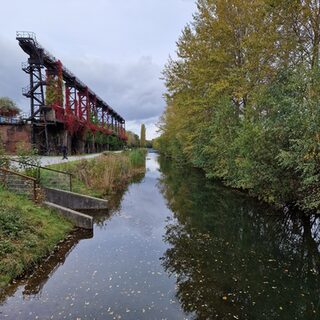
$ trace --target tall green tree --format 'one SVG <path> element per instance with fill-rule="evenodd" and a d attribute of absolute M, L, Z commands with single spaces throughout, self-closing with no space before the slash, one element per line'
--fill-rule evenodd
<path fill-rule="evenodd" d="M 146 129 L 144 124 L 141 125 L 140 141 L 140 146 L 143 148 L 147 147 L 146 146 Z"/>
<path fill-rule="evenodd" d="M 126 131 L 127 136 L 128 138 L 127 142 L 127 146 L 131 148 L 135 148 L 140 146 L 140 142 L 139 137 L 138 135 L 130 131 Z"/>
<path fill-rule="evenodd" d="M 155 144 L 161 151 L 180 161 L 187 161 L 196 166 L 204 169 L 208 176 L 223 179 L 225 183 L 234 187 L 246 189 L 267 201 L 280 204 L 289 203 L 303 208 L 320 210 L 320 191 L 316 184 L 320 179 L 320 162 L 318 158 L 318 129 L 320 91 L 319 78 L 320 1 L 312 0 L 199 0 L 193 21 L 185 27 L 177 43 L 177 58 L 169 60 L 163 72 L 167 91 L 166 96 L 167 106 L 159 125 L 162 134 Z"/>

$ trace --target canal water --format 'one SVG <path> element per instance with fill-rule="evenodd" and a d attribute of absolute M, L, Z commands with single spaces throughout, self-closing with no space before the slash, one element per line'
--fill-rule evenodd
<path fill-rule="evenodd" d="M 240 193 L 224 187 L 220 184 L 206 180 L 201 172 L 188 168 L 182 168 L 149 152 L 146 163 L 147 171 L 143 178 L 128 186 L 126 191 L 110 212 L 98 213 L 93 232 L 76 232 L 50 257 L 28 277 L 12 285 L 0 298 L 0 319 L 24 320 L 29 319 L 172 319 L 248 319 L 315 320 L 320 318 L 320 219 L 314 216 L 307 218 L 277 212 Z"/>

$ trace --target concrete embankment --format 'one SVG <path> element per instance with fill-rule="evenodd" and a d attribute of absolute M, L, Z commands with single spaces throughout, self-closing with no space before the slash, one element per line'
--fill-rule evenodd
<path fill-rule="evenodd" d="M 45 188 L 45 205 L 54 209 L 59 213 L 71 221 L 75 224 L 75 226 L 87 229 L 93 229 L 93 218 L 86 214 L 82 213 L 78 211 L 85 210 L 99 210 L 108 208 L 108 201 L 72 192 L 57 189 L 49 188 Z"/>
<path fill-rule="evenodd" d="M 61 206 L 51 202 L 47 201 L 43 203 L 49 208 L 53 209 L 59 214 L 63 216 L 70 221 L 77 227 L 87 229 L 93 229 L 93 219 L 92 217 L 74 210 Z"/>

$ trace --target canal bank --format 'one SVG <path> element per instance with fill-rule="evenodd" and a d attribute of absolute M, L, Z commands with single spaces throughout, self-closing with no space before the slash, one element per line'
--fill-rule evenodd
<path fill-rule="evenodd" d="M 93 237 L 77 240 L 64 257 L 52 268 L 36 270 L 31 279 L 19 284 L 8 294 L 1 297 L 0 315 L 8 319 L 191 319 L 282 319 L 315 320 L 319 315 L 319 245 L 320 241 L 318 217 L 303 219 L 280 215 L 271 209 L 241 194 L 206 180 L 200 172 L 187 168 L 180 168 L 154 154 L 147 154 L 147 171 L 144 178 L 130 185 L 114 210 L 100 214 L 95 219 Z"/>
<path fill-rule="evenodd" d="M 52 251 L 59 242 L 65 239 L 66 235 L 73 229 L 73 225 L 67 220 L 57 215 L 54 211 L 35 205 L 32 201 L 28 200 L 24 197 L 13 194 L 0 188 L 0 291 L 10 283 L 15 278 L 30 270 Z"/>
<path fill-rule="evenodd" d="M 41 170 L 38 181 L 40 187 L 31 190 L 36 191 L 38 196 L 34 196 L 35 203 L 27 199 L 29 190 L 25 185 L 24 181 L 17 181 L 8 175 L 0 182 L 7 186 L 7 189 L 1 187 L 0 192 L 0 291 L 4 288 L 14 279 L 27 273 L 56 249 L 56 245 L 63 241 L 70 231 L 76 227 L 92 229 L 92 214 L 96 214 L 98 210 L 108 211 L 108 200 L 94 198 L 87 195 L 83 195 L 61 189 L 72 187 L 67 175 L 55 171 Z M 117 153 L 108 152 L 104 154 L 85 156 L 79 161 L 64 162 L 63 165 L 68 169 L 72 169 L 74 173 L 74 185 L 86 194 L 97 194 L 101 197 L 105 196 L 107 191 L 115 193 L 123 192 L 119 189 L 125 189 L 130 179 L 145 171 L 145 150 L 134 150 L 129 152 Z M 24 163 L 23 169 L 30 175 L 34 174 L 34 168 Z M 22 194 L 26 192 L 25 197 L 8 191 L 10 190 Z M 15 170 L 20 167 L 16 162 L 12 162 Z M 102 177 L 103 181 L 97 181 L 98 177 Z M 59 189 L 47 188 L 48 185 Z M 118 183 L 110 183 L 114 180 Z"/>

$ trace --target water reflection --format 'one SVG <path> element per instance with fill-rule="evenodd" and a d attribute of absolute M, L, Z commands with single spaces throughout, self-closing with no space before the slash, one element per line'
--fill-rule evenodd
<path fill-rule="evenodd" d="M 23 319 L 95 319 L 99 320 L 112 319 L 186 319 L 184 313 L 175 297 L 175 280 L 168 277 L 163 268 L 159 259 L 168 247 L 162 240 L 166 225 L 165 218 L 171 215 L 163 197 L 157 187 L 157 182 L 160 175 L 155 155 L 148 156 L 146 177 L 138 183 L 131 184 L 125 194 L 118 209 L 109 218 L 109 214 L 105 213 L 106 220 L 102 217 L 98 217 L 94 226 L 94 236 L 91 240 L 82 241 L 69 253 L 65 262 L 51 274 L 47 282 L 42 286 L 41 294 L 35 295 L 23 296 L 24 286 L 19 286 L 14 294 L 6 299 L 5 303 L 0 304 L 0 319 L 4 318 L 12 320 Z"/>
<path fill-rule="evenodd" d="M 129 187 L 140 184 L 143 180 L 145 176 L 145 172 L 143 172 L 134 176 L 127 184 L 123 185 L 115 190 L 112 194 L 109 194 L 106 198 L 108 201 L 108 209 L 95 209 L 97 210 L 87 209 L 89 210 L 82 209 L 81 212 L 89 215 L 94 218 L 94 224 L 99 227 L 102 228 L 106 227 L 110 218 L 111 217 L 120 214 L 121 210 L 122 210 L 122 206 L 121 206 L 124 194 L 128 191 Z"/>
<path fill-rule="evenodd" d="M 313 216 L 308 219 L 281 215 L 236 192 L 205 180 L 201 173 L 194 170 L 174 167 L 170 162 L 160 159 L 161 173 L 155 153 L 147 156 L 147 174 L 129 186 L 124 195 L 115 195 L 113 209 L 95 214 L 94 238 L 85 241 L 72 240 L 55 255 L 56 259 L 46 261 L 32 276 L 13 286 L 0 303 L 0 319 L 20 320 L 31 319 L 146 319 L 286 319 L 319 319 L 319 219 Z M 93 235 L 83 235 L 81 239 L 89 238 Z"/>
<path fill-rule="evenodd" d="M 164 239 L 170 246 L 162 258 L 163 265 L 169 274 L 176 276 L 177 288 L 177 296 L 185 312 L 199 319 L 319 319 L 320 315 L 320 246 L 319 217 L 304 217 L 285 215 L 275 212 L 240 194 L 225 188 L 219 184 L 207 181 L 200 172 L 186 168 L 180 168 L 164 159 L 160 159 L 161 169 L 163 173 L 159 186 L 174 214 L 174 218 L 169 218 Z"/>
<path fill-rule="evenodd" d="M 89 239 L 93 238 L 93 230 L 76 229 L 61 243 L 57 246 L 55 251 L 45 260 L 31 272 L 25 275 L 23 279 L 16 281 L 2 292 L 0 292 L 0 304 L 4 302 L 6 298 L 7 298 L 16 292 L 18 287 L 24 288 L 22 290 L 23 297 L 32 296 L 33 298 L 37 298 L 37 296 L 41 296 L 42 289 L 46 283 L 58 268 L 63 265 L 66 260 L 68 256 L 80 241 L 85 239 Z"/>
<path fill-rule="evenodd" d="M 56 247 L 55 251 L 49 256 L 38 266 L 30 272 L 26 273 L 22 279 L 16 281 L 4 290 L 0 292 L 0 304 L 4 303 L 7 298 L 15 294 L 18 289 L 22 291 L 22 295 L 24 299 L 32 298 L 36 299 L 40 297 L 44 286 L 58 268 L 64 264 L 69 255 L 79 243 L 81 240 L 92 239 L 94 235 L 94 230 L 76 229 L 70 233 L 66 239 Z M 115 215 L 121 211 L 121 201 L 125 193 L 128 189 L 129 185 L 139 183 L 143 180 L 145 173 L 143 173 L 136 176 L 128 183 L 120 188 L 109 197 L 108 198 L 108 209 L 88 210 L 84 209 L 80 212 L 93 216 L 95 226 L 101 228 L 106 227 L 112 215 Z"/>

